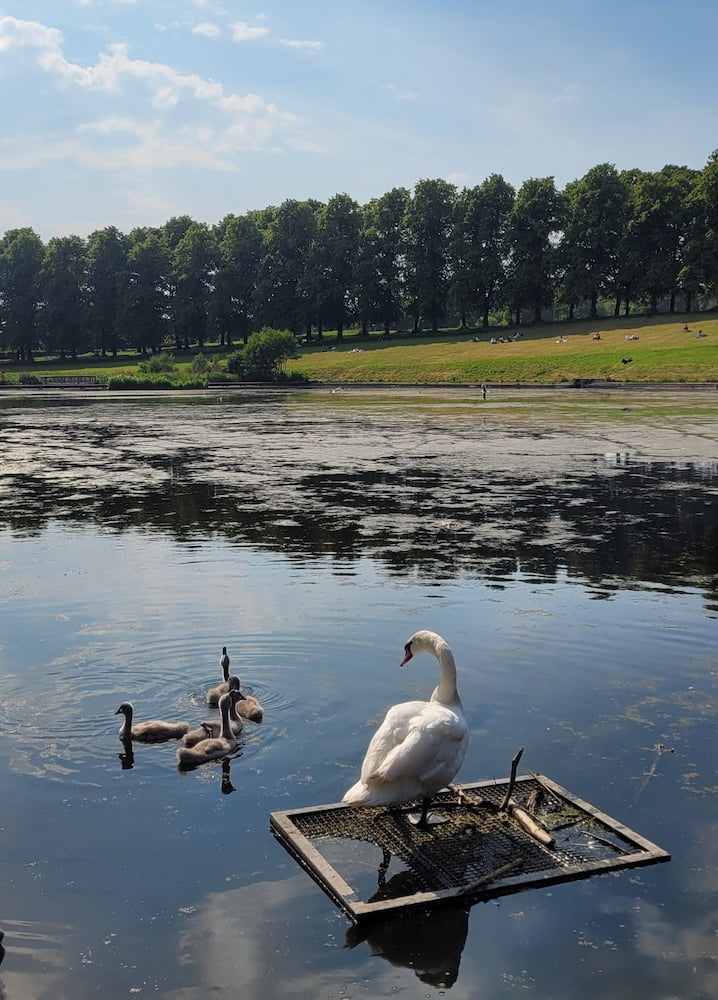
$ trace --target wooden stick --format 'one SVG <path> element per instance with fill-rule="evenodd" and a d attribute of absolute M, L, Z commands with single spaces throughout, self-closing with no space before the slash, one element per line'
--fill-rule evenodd
<path fill-rule="evenodd" d="M 555 842 L 555 838 L 543 827 L 521 806 L 512 798 L 518 764 L 524 751 L 523 746 L 517 750 L 511 763 L 510 776 L 506 793 L 500 807 L 500 811 L 507 811 L 534 839 L 547 846 L 552 846 Z"/>
<path fill-rule="evenodd" d="M 510 777 L 508 787 L 504 798 L 499 808 L 501 811 L 506 810 L 512 795 L 518 764 L 524 751 L 524 747 L 520 747 L 514 756 L 511 763 Z"/>
<path fill-rule="evenodd" d="M 555 839 L 549 831 L 544 828 L 534 819 L 520 806 L 512 800 L 508 802 L 507 811 L 534 839 L 547 846 L 551 846 L 555 843 Z"/>
<path fill-rule="evenodd" d="M 468 884 L 457 891 L 456 896 L 462 896 L 469 894 L 496 879 L 522 865 L 524 860 L 520 857 L 516 857 L 507 863 Z"/>

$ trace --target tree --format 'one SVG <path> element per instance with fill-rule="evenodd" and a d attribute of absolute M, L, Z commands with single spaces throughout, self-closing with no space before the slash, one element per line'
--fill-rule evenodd
<path fill-rule="evenodd" d="M 176 245 L 171 256 L 171 270 L 174 281 L 174 293 L 171 306 L 171 314 L 177 348 L 188 348 L 193 341 L 203 346 L 206 337 L 209 301 L 213 287 L 212 280 L 218 264 L 218 250 L 209 227 L 202 223 L 192 223 Z"/>
<path fill-rule="evenodd" d="M 679 279 L 687 297 L 686 309 L 690 310 L 691 296 L 707 287 L 713 290 L 718 289 L 718 149 L 711 154 L 705 167 L 695 179 L 692 189 L 686 200 L 687 223 L 686 228 L 686 238 L 682 251 L 682 266 L 679 272 Z"/>
<path fill-rule="evenodd" d="M 85 241 L 77 236 L 51 238 L 47 245 L 40 274 L 41 302 L 40 318 L 45 346 L 48 352 L 64 358 L 67 354 L 74 357 L 87 348 L 87 262 Z"/>
<path fill-rule="evenodd" d="M 379 198 L 371 200 L 360 212 L 361 217 L 355 273 L 354 295 L 364 335 L 368 333 L 368 322 L 378 322 L 382 324 L 385 336 L 389 335 L 390 327 L 400 319 L 403 286 L 402 259 L 404 244 L 403 222 L 410 196 L 406 188 L 394 188 Z"/>
<path fill-rule="evenodd" d="M 286 361 L 297 356 L 295 336 L 289 331 L 265 327 L 251 335 L 243 348 L 229 356 L 226 368 L 246 381 L 277 381 L 281 379 Z"/>
<path fill-rule="evenodd" d="M 651 312 L 657 312 L 659 299 L 666 294 L 671 296 L 670 308 L 673 312 L 681 267 L 681 253 L 688 224 L 688 211 L 689 199 L 697 175 L 687 168 L 668 165 L 658 172 L 635 171 L 632 194 L 630 227 L 634 243 L 634 252 L 640 261 L 640 289 L 648 294 Z"/>
<path fill-rule="evenodd" d="M 452 293 L 462 315 L 462 320 L 467 309 L 474 309 L 482 316 L 482 325 L 488 328 L 490 310 L 499 304 L 506 282 L 506 268 L 508 255 L 507 238 L 508 219 L 515 199 L 515 190 L 499 175 L 493 174 L 480 185 L 463 191 L 456 199 L 452 251 Z"/>
<path fill-rule="evenodd" d="M 542 308 L 552 302 L 553 292 L 553 274 L 558 256 L 556 252 L 558 232 L 562 223 L 563 205 L 562 199 L 557 191 L 553 177 L 529 179 L 523 183 L 516 197 L 509 219 L 509 237 L 511 256 L 509 271 L 511 304 L 516 312 L 516 322 L 520 322 L 522 307 L 532 308 L 534 321 L 540 321 Z"/>
<path fill-rule="evenodd" d="M 581 179 L 568 183 L 564 190 L 566 212 L 563 244 L 564 284 L 570 306 L 583 299 L 589 299 L 591 317 L 596 317 L 598 300 L 601 295 L 615 295 L 617 312 L 620 304 L 619 283 L 620 252 L 629 212 L 629 190 L 624 180 L 613 165 L 605 163 L 592 168 Z"/>
<path fill-rule="evenodd" d="M 127 256 L 128 280 L 122 305 L 122 325 L 126 332 L 125 341 L 132 344 L 138 353 L 144 353 L 147 349 L 157 353 L 162 348 L 169 300 L 168 277 L 170 262 L 168 251 L 160 230 L 148 230 L 145 236 L 132 244 Z"/>
<path fill-rule="evenodd" d="M 316 228 L 316 213 L 321 204 L 317 202 L 286 200 L 278 209 L 266 230 L 262 258 L 259 265 L 252 310 L 257 323 L 274 328 L 288 328 L 297 333 L 304 329 L 308 322 L 309 306 L 306 298 L 304 282 L 307 264 Z"/>
<path fill-rule="evenodd" d="M 455 186 L 441 179 L 419 181 L 416 185 L 405 216 L 406 239 L 405 251 L 406 259 L 406 283 L 410 306 L 415 318 L 415 326 L 419 325 L 421 318 L 430 319 L 433 333 L 437 331 L 439 318 L 445 315 L 449 275 L 449 249 L 456 192 Z"/>
<path fill-rule="evenodd" d="M 358 204 L 346 194 L 336 194 L 316 214 L 316 228 L 302 285 L 308 299 L 312 300 L 314 317 L 323 329 L 327 324 L 337 329 L 337 337 L 341 340 L 347 319 L 349 290 L 353 287 L 355 265 L 357 256 L 360 213 Z"/>
<path fill-rule="evenodd" d="M 0 242 L 0 320 L 3 340 L 21 361 L 31 361 L 37 344 L 37 316 L 39 301 L 40 274 L 44 256 L 44 248 L 40 237 L 30 228 L 8 230 Z"/>
<path fill-rule="evenodd" d="M 250 213 L 242 217 L 230 216 L 221 222 L 216 235 L 219 249 L 219 265 L 214 278 L 214 293 L 212 301 L 212 318 L 219 332 L 221 343 L 231 346 L 233 340 L 240 336 L 246 344 L 252 329 L 252 305 L 262 251 L 262 233 L 255 215 Z"/>
<path fill-rule="evenodd" d="M 120 320 L 124 294 L 128 279 L 127 256 L 127 239 L 116 227 L 112 226 L 90 233 L 87 245 L 87 257 L 89 312 L 88 323 L 95 349 L 103 355 L 109 350 L 116 356 L 119 346 Z"/>

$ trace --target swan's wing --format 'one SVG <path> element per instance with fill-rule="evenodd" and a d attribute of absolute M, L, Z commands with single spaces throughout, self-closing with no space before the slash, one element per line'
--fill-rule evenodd
<path fill-rule="evenodd" d="M 455 774 L 463 761 L 468 733 L 465 720 L 453 711 L 435 703 L 408 703 L 391 710 L 370 745 L 362 770 L 362 781 L 368 784 L 398 781 L 409 778 L 425 783 L 439 778 L 455 766 Z"/>
<path fill-rule="evenodd" d="M 386 717 L 372 738 L 367 749 L 362 766 L 360 780 L 366 784 L 376 772 L 391 751 L 405 740 L 411 718 L 427 703 L 421 702 L 410 702 L 394 706 L 388 710 Z"/>

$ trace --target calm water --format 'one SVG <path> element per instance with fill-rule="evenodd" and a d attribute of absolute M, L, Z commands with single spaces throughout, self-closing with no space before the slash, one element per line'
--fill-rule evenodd
<path fill-rule="evenodd" d="M 615 418 L 616 405 L 597 400 L 594 413 L 571 415 L 550 399 L 400 398 L 302 394 L 259 398 L 219 395 L 143 399 L 0 396 L 0 850 L 6 894 L 0 901 L 7 954 L 0 970 L 0 997 L 10 1000 L 140 996 L 278 998 L 434 997 L 443 990 L 452 997 L 710 998 L 718 993 L 718 825 L 716 806 L 718 511 L 718 422 L 711 414 L 640 426 Z M 452 644 L 472 738 L 460 780 L 504 777 L 517 746 L 526 747 L 521 768 L 543 772 L 670 851 L 670 863 L 533 891 L 412 922 L 392 921 L 359 933 L 269 833 L 270 811 L 335 802 L 355 779 L 368 738 L 390 703 L 428 695 L 436 682 L 435 662 L 424 656 L 400 671 L 403 642 L 420 626 L 437 630 Z M 204 690 L 219 679 L 218 654 L 225 643 L 242 682 L 266 707 L 262 725 L 248 724 L 235 759 L 179 774 L 173 744 L 135 747 L 133 762 L 122 753 L 115 710 L 123 699 L 133 700 L 138 717 L 204 719 Z"/>

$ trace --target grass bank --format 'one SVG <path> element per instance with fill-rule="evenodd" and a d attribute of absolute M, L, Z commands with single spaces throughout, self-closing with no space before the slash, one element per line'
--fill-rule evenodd
<path fill-rule="evenodd" d="M 521 339 L 502 343 L 500 337 L 509 338 L 517 331 L 449 331 L 436 336 L 395 336 L 385 341 L 373 336 L 367 341 L 350 337 L 302 347 L 300 359 L 290 362 L 288 368 L 314 380 L 344 382 L 503 382 L 548 383 L 587 379 L 620 382 L 718 382 L 718 318 L 712 313 L 694 317 L 627 318 L 574 323 L 546 324 L 521 328 Z M 700 329 L 706 336 L 697 338 Z"/>
<path fill-rule="evenodd" d="M 355 330 L 347 332 L 341 341 L 331 334 L 300 348 L 298 358 L 289 362 L 286 369 L 316 381 L 347 383 L 358 382 L 455 383 L 468 382 L 545 384 L 585 379 L 623 383 L 689 383 L 718 382 L 718 314 L 714 312 L 690 315 L 607 319 L 522 327 L 520 340 L 510 339 L 517 329 L 444 330 L 437 334 L 393 335 L 386 341 L 377 334 L 361 339 Z M 0 378 L 15 381 L 25 375 L 95 375 L 99 378 L 137 374 L 141 358 L 127 353 L 115 359 L 84 356 L 73 360 L 40 358 L 30 365 L 0 363 Z M 175 355 L 179 370 L 187 369 L 197 351 Z M 202 347 L 202 354 L 222 358 L 227 350 L 211 344 Z"/>

